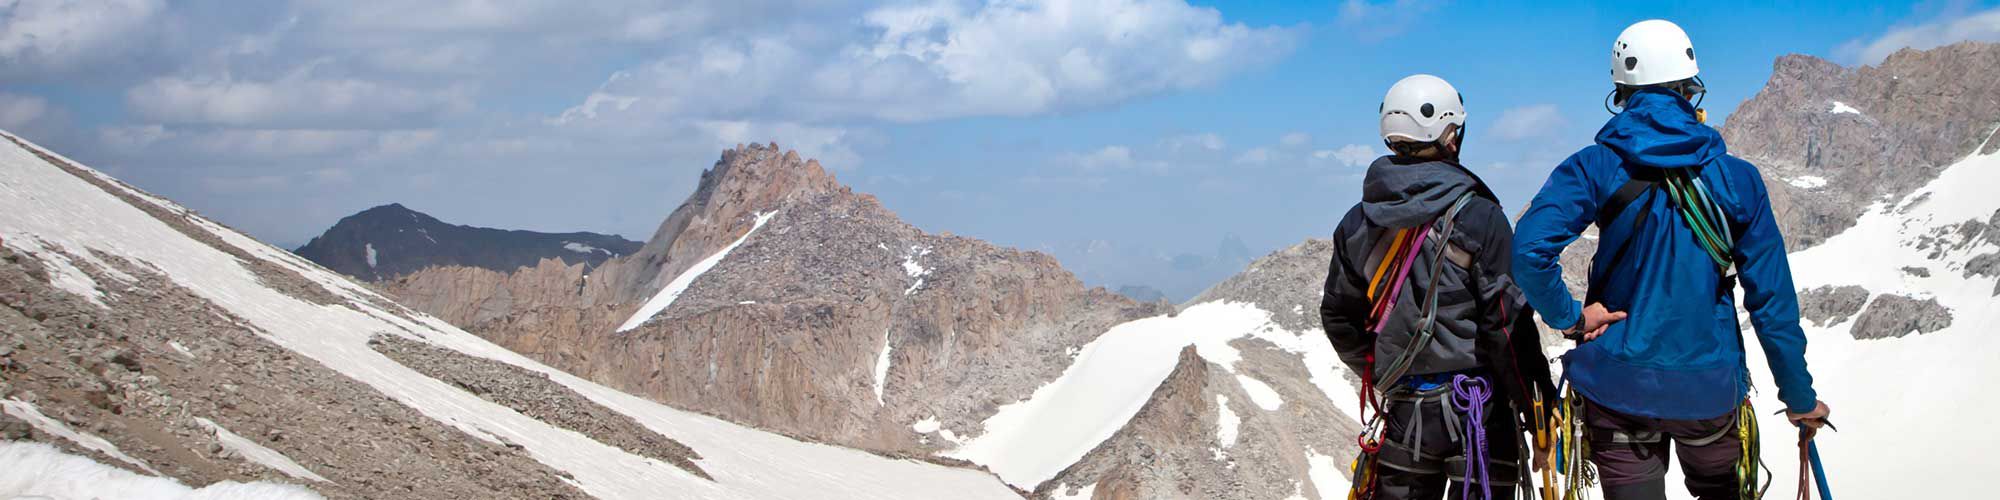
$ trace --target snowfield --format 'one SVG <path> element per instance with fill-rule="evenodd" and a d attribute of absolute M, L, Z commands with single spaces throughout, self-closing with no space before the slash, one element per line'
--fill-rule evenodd
<path fill-rule="evenodd" d="M 1991 493 L 1978 479 L 2000 464 L 1990 452 L 2000 445 L 2000 434 L 1987 431 L 1995 411 L 2000 411 L 2000 393 L 1991 390 L 2000 379 L 1995 353 L 2000 353 L 2000 308 L 1996 306 L 1994 277 L 1965 277 L 1966 262 L 1973 256 L 2000 251 L 1991 244 L 1975 244 L 1933 260 L 1915 244 L 1919 235 L 1970 220 L 1987 221 L 2000 207 L 2000 199 L 1988 191 L 2000 183 L 2000 156 L 1986 155 L 1964 159 L 1897 204 L 1878 204 L 1847 231 L 1790 256 L 1796 287 L 1802 290 L 1828 285 L 1859 285 L 1873 294 L 1889 293 L 1934 298 L 1950 310 L 1954 320 L 1945 330 L 1896 338 L 1860 340 L 1849 334 L 1855 320 L 1825 327 L 1805 326 L 1809 341 L 1807 357 L 1820 399 L 1828 403 L 1841 432 L 1822 432 L 1818 440 L 1833 491 L 1845 498 L 1979 498 Z M 1769 414 L 1782 408 L 1766 367 L 1753 360 L 1751 372 L 1759 392 L 1755 397 L 1764 436 L 1764 455 L 1778 481 L 1771 494 L 1788 494 L 1798 470 L 1796 434 L 1783 417 Z M 1922 278 L 1901 271 L 1904 266 L 1923 266 L 1938 271 Z M 1752 360 L 1764 359 L 1755 342 L 1746 342 Z"/>
<path fill-rule="evenodd" d="M 652 297 L 629 319 L 615 331 L 626 332 L 642 325 L 667 308 L 692 285 L 695 280 L 718 264 L 734 249 L 742 244 L 777 213 L 757 213 L 752 228 L 739 238 L 710 256 L 699 261 L 676 277 Z"/>
<path fill-rule="evenodd" d="M 90 458 L 68 454 L 48 444 L 31 442 L 0 442 L 0 497 L 18 499 L 222 500 L 322 500 L 321 496 L 301 486 L 265 482 L 241 483 L 226 481 L 193 490 L 174 479 L 139 474 L 100 463 Z"/>
<path fill-rule="evenodd" d="M 11 142 L 0 142 L 0 235 L 11 245 L 26 237 L 79 256 L 101 251 L 152 268 L 177 284 L 246 320 L 270 341 L 347 376 L 435 420 L 485 440 L 517 444 L 533 459 L 572 476 L 577 487 L 599 498 L 658 498 L 664 491 L 688 498 L 1011 498 L 1017 496 L 992 476 L 976 471 L 880 457 L 859 451 L 803 442 L 674 409 L 589 382 L 528 359 L 433 318 L 393 306 L 389 300 L 337 274 L 192 214 L 162 199 L 143 197 L 171 212 L 189 214 L 191 222 L 247 254 L 304 276 L 344 302 L 321 306 L 266 287 L 236 257 L 191 238 L 136 207 L 48 163 Z M 650 429 L 685 444 L 705 458 L 698 463 L 715 478 L 711 482 L 664 463 L 640 457 L 523 415 L 397 363 L 366 346 L 369 337 L 380 332 L 392 332 L 473 356 L 492 359 L 542 373 L 592 401 L 629 416 Z M 62 474 L 30 475 L 28 488 L 52 488 L 80 476 Z M 27 250 L 27 254 L 49 261 L 51 253 Z"/>
<path fill-rule="evenodd" d="M 1036 390 L 1028 399 L 1003 406 L 983 423 L 982 433 L 944 455 L 984 465 L 1010 484 L 1029 490 L 1057 475 L 1126 425 L 1173 370 L 1183 347 L 1194 345 L 1203 359 L 1232 372 L 1241 354 L 1227 342 L 1244 337 L 1266 340 L 1289 352 L 1299 353 L 1312 371 L 1312 382 L 1337 402 L 1355 398 L 1334 396 L 1353 391 L 1337 373 L 1338 361 L 1330 344 L 1318 333 L 1294 334 L 1273 324 L 1270 313 L 1247 303 L 1213 302 L 1194 305 L 1176 315 L 1145 318 L 1117 325 L 1085 346 L 1060 377 Z M 1276 392 L 1261 382 L 1240 374 L 1238 379 L 1261 410 L 1276 410 L 1283 402 Z M 1352 417 L 1352 409 L 1344 406 L 1340 408 Z"/>

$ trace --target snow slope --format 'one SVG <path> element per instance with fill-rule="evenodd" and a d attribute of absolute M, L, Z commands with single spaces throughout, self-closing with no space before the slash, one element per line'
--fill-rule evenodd
<path fill-rule="evenodd" d="M 23 499 L 218 500 L 320 500 L 321 496 L 300 486 L 261 482 L 241 483 L 225 481 L 194 490 L 173 479 L 143 475 L 103 464 L 87 457 L 68 454 L 48 444 L 29 442 L 0 442 L 0 498 Z"/>
<path fill-rule="evenodd" d="M 715 498 L 1008 498 L 1016 495 L 993 477 L 976 471 L 880 457 L 862 452 L 802 442 L 662 406 L 549 368 L 435 319 L 409 311 L 343 277 L 153 197 L 140 197 L 173 213 L 188 214 L 190 222 L 249 255 L 301 275 L 342 300 L 340 304 L 316 305 L 265 286 L 234 256 L 189 237 L 138 208 L 50 164 L 11 142 L 0 141 L 0 235 L 12 246 L 17 239 L 29 239 L 79 255 L 101 252 L 153 268 L 179 285 L 246 320 L 276 344 L 318 362 L 436 420 L 483 439 L 517 444 L 536 460 L 573 476 L 577 487 L 600 498 L 654 498 L 667 491 L 679 496 Z M 674 466 L 631 454 L 524 415 L 417 372 L 373 351 L 365 342 L 377 332 L 389 332 L 537 371 L 602 405 L 628 415 L 650 429 L 688 445 L 705 458 L 700 463 L 715 479 L 707 482 Z M 109 179 L 93 169 L 84 173 Z M 46 260 L 46 254 L 26 251 Z"/>
<path fill-rule="evenodd" d="M 695 280 L 721 262 L 731 251 L 745 242 L 753 234 L 774 216 L 776 212 L 757 214 L 752 228 L 736 240 L 708 257 L 698 262 L 683 272 L 654 295 L 630 318 L 617 329 L 618 333 L 634 329 L 648 321 L 671 305 Z"/>
<path fill-rule="evenodd" d="M 1947 168 L 1938 178 L 1895 204 L 1878 204 L 1849 229 L 1812 248 L 1790 255 L 1795 282 L 1801 290 L 1827 285 L 1860 285 L 1874 294 L 1890 293 L 1935 298 L 1955 316 L 1949 327 L 1933 333 L 1886 339 L 1860 340 L 1849 334 L 1855 320 L 1825 327 L 1805 326 L 1809 341 L 1807 357 L 1820 398 L 1831 406 L 1840 432 L 1824 432 L 1818 440 L 1834 491 L 1846 498 L 1977 498 L 1990 489 L 1977 480 L 2000 464 L 1990 451 L 2000 446 L 2000 434 L 1988 431 L 1993 413 L 2000 410 L 2000 394 L 1991 389 L 2000 383 L 2000 335 L 2000 310 L 1993 277 L 1966 277 L 1963 270 L 1970 257 L 2000 250 L 1991 244 L 1979 244 L 1932 259 L 1916 243 L 1918 236 L 1970 220 L 1987 221 L 2000 207 L 2000 199 L 1989 192 L 2000 183 L 2000 155 L 1974 156 Z M 1779 481 L 1772 494 L 1789 494 L 1797 472 L 1795 435 L 1782 417 L 1768 414 L 1781 408 L 1767 370 L 1761 362 L 1751 362 L 1753 379 L 1760 391 L 1754 402 L 1761 411 L 1765 457 Z M 1923 278 L 1903 271 L 1904 266 L 1928 267 L 1935 271 Z M 1752 360 L 1764 359 L 1755 342 L 1747 342 Z"/>
<path fill-rule="evenodd" d="M 1029 489 L 1055 476 L 1126 425 L 1172 371 L 1183 347 L 1193 344 L 1203 359 L 1232 371 L 1241 354 L 1227 342 L 1246 336 L 1268 341 L 1283 349 L 1301 354 L 1309 367 L 1338 371 L 1335 355 L 1322 335 L 1290 333 L 1272 323 L 1270 313 L 1246 303 L 1212 302 L 1192 306 L 1176 315 L 1140 319 L 1116 326 L 1085 346 L 1061 376 L 1034 392 L 1027 400 L 1006 405 L 983 422 L 983 433 L 944 455 L 986 466 L 1010 484 Z M 1269 412 L 1283 403 L 1274 390 L 1252 378 L 1238 377 L 1260 408 Z M 1350 390 L 1335 372 L 1322 377 L 1316 372 L 1312 381 L 1330 395 Z"/>

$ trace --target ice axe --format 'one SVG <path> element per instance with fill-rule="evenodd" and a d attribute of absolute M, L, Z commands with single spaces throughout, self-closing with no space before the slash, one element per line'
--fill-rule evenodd
<path fill-rule="evenodd" d="M 1794 423 L 1799 429 L 1800 460 L 1802 469 L 1800 474 L 1799 495 L 1799 500 L 1809 500 L 1810 496 L 1808 488 L 1806 468 L 1810 469 L 1812 480 L 1816 486 L 1821 500 L 1832 500 L 1830 489 L 1817 445 L 1814 439 L 1817 431 L 1803 422 Z M 1821 423 L 1830 429 L 1838 430 L 1829 420 L 1821 419 Z"/>

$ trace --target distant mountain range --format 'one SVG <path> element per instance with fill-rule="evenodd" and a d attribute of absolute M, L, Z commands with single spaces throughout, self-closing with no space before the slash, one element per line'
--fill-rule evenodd
<path fill-rule="evenodd" d="M 335 271 L 369 281 L 390 279 L 435 266 L 467 266 L 509 272 L 518 268 L 535 266 L 545 258 L 594 267 L 613 257 L 630 254 L 639 250 L 641 244 L 618 236 L 586 232 L 554 233 L 484 228 L 450 224 L 397 203 L 368 209 L 342 219 L 324 233 L 295 250 L 296 254 Z"/>

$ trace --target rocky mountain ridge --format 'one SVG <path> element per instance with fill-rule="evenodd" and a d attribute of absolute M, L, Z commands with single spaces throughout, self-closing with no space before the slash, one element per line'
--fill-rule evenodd
<path fill-rule="evenodd" d="M 387 280 L 433 266 L 461 265 L 510 272 L 518 267 L 532 266 L 542 259 L 552 258 L 594 267 L 613 257 L 630 254 L 640 249 L 640 244 L 617 236 L 585 232 L 552 233 L 484 228 L 449 224 L 397 203 L 368 209 L 342 219 L 322 234 L 294 251 L 298 255 L 335 271 L 369 281 Z"/>

